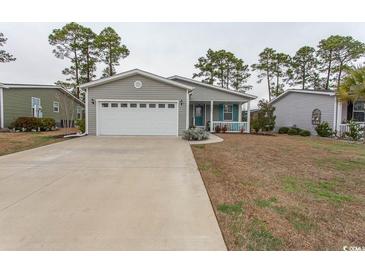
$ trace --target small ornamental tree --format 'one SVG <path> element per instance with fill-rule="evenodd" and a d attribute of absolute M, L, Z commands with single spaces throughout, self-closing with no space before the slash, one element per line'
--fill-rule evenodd
<path fill-rule="evenodd" d="M 258 104 L 259 109 L 258 114 L 258 121 L 261 131 L 271 131 L 274 129 L 275 125 L 276 116 L 274 115 L 275 107 L 272 106 L 268 101 L 264 100 L 260 100 Z"/>

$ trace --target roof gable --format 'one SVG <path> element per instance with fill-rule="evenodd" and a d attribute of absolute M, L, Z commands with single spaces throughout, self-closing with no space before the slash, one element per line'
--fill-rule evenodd
<path fill-rule="evenodd" d="M 82 88 L 86 88 L 100 85 L 114 81 L 119 80 L 135 75 L 139 75 L 168 84 L 174 86 L 188 90 L 193 90 L 194 88 L 190 86 L 182 84 L 166 78 L 138 69 L 135 69 L 121 73 L 105 78 L 93 81 L 90 82 L 79 86 Z"/>
<path fill-rule="evenodd" d="M 218 91 L 227 93 L 250 99 L 255 99 L 258 97 L 247 93 L 243 93 L 236 91 L 228 89 L 205 83 L 199 81 L 184 77 L 176 75 L 168 78 L 168 79 L 175 80 L 180 80 L 188 82 L 194 84 L 199 85 L 204 87 L 213 89 Z"/>
<path fill-rule="evenodd" d="M 274 103 L 280 100 L 286 96 L 291 93 L 306 94 L 314 95 L 331 96 L 335 96 L 335 92 L 333 91 L 328 90 L 328 91 L 307 90 L 292 89 L 288 89 L 290 90 L 287 90 L 283 93 L 277 97 L 270 101 L 270 104 Z"/>
<path fill-rule="evenodd" d="M 19 88 L 24 89 L 56 89 L 60 91 L 66 95 L 69 96 L 77 102 L 81 104 L 82 105 L 84 105 L 84 102 L 83 102 L 79 99 L 73 95 L 64 88 L 62 86 L 52 85 L 47 85 L 29 84 L 18 84 L 10 83 L 12 84 L 4 83 L 2 87 L 2 88 L 11 89 Z"/>

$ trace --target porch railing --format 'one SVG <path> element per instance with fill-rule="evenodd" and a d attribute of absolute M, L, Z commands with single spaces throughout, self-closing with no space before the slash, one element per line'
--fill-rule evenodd
<path fill-rule="evenodd" d="M 248 132 L 247 122 L 238 122 L 220 121 L 213 121 L 212 128 L 214 132 L 217 126 L 221 126 L 219 127 L 222 128 L 225 126 L 227 129 L 226 133 L 227 132 L 241 132 L 241 130 L 244 132 Z"/>
<path fill-rule="evenodd" d="M 345 123 L 347 124 L 340 124 L 339 129 L 339 136 L 343 135 L 344 133 L 349 131 L 349 124 Z M 361 128 L 365 128 L 365 122 L 355 122 L 361 126 Z"/>

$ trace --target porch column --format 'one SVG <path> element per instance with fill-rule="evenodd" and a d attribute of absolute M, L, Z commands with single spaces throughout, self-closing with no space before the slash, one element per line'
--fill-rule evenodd
<path fill-rule="evenodd" d="M 192 105 L 193 109 L 193 114 L 192 112 L 193 116 L 193 126 L 195 126 L 195 104 Z"/>
<path fill-rule="evenodd" d="M 247 133 L 250 133 L 250 101 L 248 101 L 247 104 Z"/>
<path fill-rule="evenodd" d="M 238 116 L 238 122 L 242 122 L 242 105 L 240 102 L 238 105 L 238 113 L 239 111 Z"/>
<path fill-rule="evenodd" d="M 337 116 L 334 122 L 335 122 L 336 127 L 333 128 L 336 129 L 338 134 L 341 134 L 340 130 L 341 128 L 340 129 L 340 125 L 342 122 L 342 103 L 343 102 L 339 101 L 337 103 Z"/>
<path fill-rule="evenodd" d="M 213 100 L 211 100 L 210 105 L 210 132 L 214 132 L 213 125 Z"/>

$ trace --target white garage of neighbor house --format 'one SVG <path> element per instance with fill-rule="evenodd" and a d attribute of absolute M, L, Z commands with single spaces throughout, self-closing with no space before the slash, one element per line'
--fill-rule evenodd
<path fill-rule="evenodd" d="M 85 93 L 86 101 L 86 132 L 90 135 L 168 135 L 176 136 L 182 135 L 183 131 L 191 126 L 206 128 L 209 124 L 211 132 L 217 126 L 226 126 L 229 132 L 249 132 L 249 115 L 247 121 L 242 121 L 242 105 L 246 103 L 249 114 L 249 102 L 257 97 L 252 95 L 210 85 L 186 78 L 178 76 L 167 78 L 137 69 L 135 69 L 106 78 L 90 82 L 80 86 Z"/>

